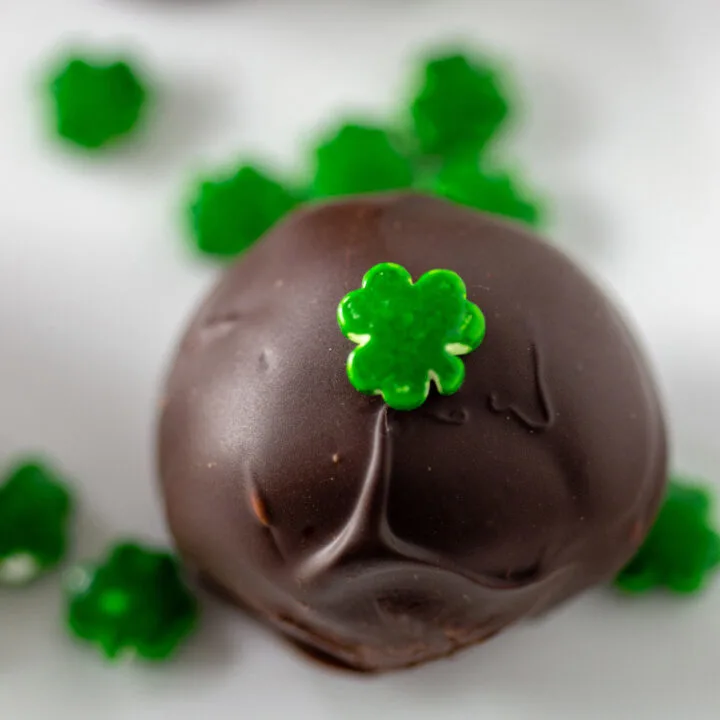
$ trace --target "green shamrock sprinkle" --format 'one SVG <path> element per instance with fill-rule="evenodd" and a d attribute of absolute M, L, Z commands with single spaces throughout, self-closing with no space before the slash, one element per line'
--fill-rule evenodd
<path fill-rule="evenodd" d="M 124 543 L 113 547 L 105 561 L 93 567 L 78 567 L 68 574 L 67 590 L 68 596 L 67 621 L 69 629 L 76 637 L 96 645 L 106 657 L 113 659 L 128 655 L 135 655 L 148 660 L 161 660 L 169 658 L 180 644 L 196 626 L 199 613 L 198 603 L 183 581 L 179 563 L 172 554 L 131 543 Z"/>
<path fill-rule="evenodd" d="M 315 170 L 312 194 L 315 198 L 376 192 L 407 188 L 411 186 L 413 179 L 412 163 L 397 147 L 388 133 L 378 128 L 347 123 L 335 131 L 318 145 L 315 151 Z"/>
<path fill-rule="evenodd" d="M 542 210 L 538 202 L 523 193 L 518 183 L 508 173 L 494 172 L 483 172 L 475 158 L 445 163 L 426 185 L 426 189 L 434 194 L 460 204 L 482 211 L 518 220 L 532 226 L 540 225 L 542 217 Z"/>
<path fill-rule="evenodd" d="M 140 119 L 147 97 L 147 90 L 129 64 L 121 60 L 105 64 L 79 57 L 63 61 L 61 66 L 52 76 L 49 82 L 49 90 L 52 101 L 54 127 L 60 137 L 78 146 L 92 150 L 100 148 L 132 131 Z"/>
<path fill-rule="evenodd" d="M 26 462 L 16 467 L 0 487 L 0 584 L 24 585 L 56 565 L 65 557 L 68 543 L 68 523 L 73 505 L 70 493 L 64 482 L 50 468 L 35 462 Z"/>
<path fill-rule="evenodd" d="M 496 71 L 486 64 L 473 62 L 461 53 L 431 59 L 425 66 L 420 89 L 410 107 L 410 114 L 416 137 L 422 152 L 427 155 L 450 156 L 465 151 L 481 151 L 496 133 L 509 114 L 508 102 L 502 92 L 502 83 Z"/>
<path fill-rule="evenodd" d="M 467 354 L 479 346 L 485 335 L 485 318 L 479 308 L 467 299 L 465 285 L 457 274 L 448 270 L 432 270 L 422 275 L 414 285 L 407 269 L 393 263 L 381 263 L 370 269 L 364 276 L 361 288 L 351 292 L 343 298 L 338 307 L 338 323 L 343 334 L 359 346 L 350 353 L 347 363 L 347 372 L 350 382 L 359 392 L 381 395 L 389 407 L 398 410 L 412 410 L 423 404 L 428 396 L 432 381 L 442 395 L 457 393 L 463 383 L 465 372 L 464 364 L 457 356 Z"/>
<path fill-rule="evenodd" d="M 676 593 L 691 594 L 699 591 L 706 585 L 712 571 L 720 569 L 720 535 L 712 526 L 711 517 L 712 505 L 710 493 L 703 487 L 683 484 L 679 479 L 672 479 L 658 516 L 646 540 L 626 567 L 620 572 L 615 581 L 617 588 L 630 593 L 642 593 L 658 587 L 664 587 Z"/>
<path fill-rule="evenodd" d="M 223 257 L 232 257 L 247 249 L 298 203 L 298 198 L 286 188 L 255 167 L 246 165 L 229 174 L 200 182 L 190 206 L 190 216 L 193 235 L 197 247 L 202 253 Z"/>

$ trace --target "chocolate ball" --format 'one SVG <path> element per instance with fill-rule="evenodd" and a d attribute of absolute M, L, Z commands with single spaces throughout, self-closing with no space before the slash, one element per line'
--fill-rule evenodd
<path fill-rule="evenodd" d="M 228 269 L 190 324 L 170 374 L 160 426 L 159 463 L 168 521 L 181 554 L 213 583 L 300 644 L 357 670 L 376 671 L 405 667 L 450 654 L 613 576 L 634 553 L 653 520 L 666 483 L 666 433 L 660 403 L 644 358 L 619 313 L 600 290 L 559 251 L 516 226 L 437 199 L 412 193 L 353 198 L 304 208 L 286 219 Z M 415 279 L 435 267 L 453 270 L 465 280 L 469 298 L 486 314 L 487 334 L 479 348 L 463 358 L 467 377 L 458 393 L 443 397 L 435 391 L 417 411 L 393 411 L 378 397 L 359 394 L 348 381 L 345 362 L 354 345 L 341 334 L 336 317 L 338 304 L 372 266 L 387 261 L 405 266 Z"/>

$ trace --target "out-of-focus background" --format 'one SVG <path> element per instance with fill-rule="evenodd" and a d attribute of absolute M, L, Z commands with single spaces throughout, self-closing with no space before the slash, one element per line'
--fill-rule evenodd
<path fill-rule="evenodd" d="M 717 421 L 720 399 L 720 4 L 712 0 L 306 0 L 0 0 L 0 466 L 26 451 L 40 451 L 58 463 L 80 485 L 81 517 L 74 557 L 96 556 L 118 534 L 167 541 L 154 482 L 153 435 L 159 385 L 182 324 L 217 273 L 217 266 L 194 258 L 183 239 L 181 221 L 187 189 L 196 172 L 244 157 L 265 159 L 290 172 L 303 169 L 305 146 L 320 124 L 350 113 L 386 118 L 399 103 L 412 60 L 429 47 L 456 41 L 506 63 L 524 108 L 507 140 L 505 154 L 552 203 L 551 233 L 560 245 L 606 284 L 624 304 L 654 361 L 668 406 L 676 468 L 720 483 L 720 449 Z M 542 720 L 595 719 L 711 720 L 720 717 L 720 582 L 698 598 L 682 601 L 661 595 L 629 600 L 600 589 L 565 606 L 545 621 L 526 624 L 479 648 L 417 670 L 373 679 L 339 674 L 307 662 L 266 630 L 210 600 L 204 625 L 174 663 L 160 667 L 104 665 L 92 651 L 69 642 L 61 628 L 57 575 L 24 591 L 0 591 L 0 715 L 9 720 L 81 719 L 342 718 Z M 90 159 L 57 145 L 45 130 L 38 86 L 49 61 L 74 43 L 81 47 L 128 51 L 144 64 L 158 91 L 147 132 L 123 149 Z"/>

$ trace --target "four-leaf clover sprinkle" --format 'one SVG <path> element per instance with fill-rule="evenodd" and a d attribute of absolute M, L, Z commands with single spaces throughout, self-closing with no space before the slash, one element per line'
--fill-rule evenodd
<path fill-rule="evenodd" d="M 485 319 L 479 308 L 467 299 L 465 285 L 457 274 L 448 270 L 432 270 L 424 274 L 414 283 L 407 269 L 393 263 L 381 263 L 370 269 L 363 278 L 362 287 L 351 292 L 343 298 L 338 307 L 338 322 L 343 334 L 359 346 L 350 353 L 347 363 L 347 373 L 352 386 L 364 393 L 381 395 L 389 407 L 399 410 L 411 410 L 423 404 L 428 396 L 432 381 L 441 394 L 448 395 L 458 391 L 464 380 L 465 366 L 458 356 L 468 353 L 478 347 L 485 335 Z"/>
<path fill-rule="evenodd" d="M 59 563 L 65 555 L 68 542 L 68 523 L 72 509 L 72 499 L 66 484 L 49 468 L 36 462 L 27 462 L 16 467 L 0 489 L 0 584 L 25 584 Z"/>
<path fill-rule="evenodd" d="M 662 586 L 676 593 L 695 593 L 703 588 L 713 570 L 720 570 L 720 534 L 712 527 L 710 494 L 704 488 L 685 484 L 673 479 L 657 518 L 644 543 L 629 563 L 616 577 L 615 584 L 622 590 L 633 593 L 641 593 Z"/>
<path fill-rule="evenodd" d="M 110 659 L 128 655 L 136 655 L 149 660 L 162 660 L 168 658 L 180 643 L 195 628 L 198 617 L 198 603 L 183 581 L 179 563 L 171 554 L 131 543 L 116 545 L 104 562 L 94 567 L 77 567 L 68 576 L 68 601 L 67 620 L 70 631 L 79 638 L 94 644 Z"/>

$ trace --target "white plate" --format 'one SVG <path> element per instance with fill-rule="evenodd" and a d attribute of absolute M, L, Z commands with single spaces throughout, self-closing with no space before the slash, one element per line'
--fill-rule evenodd
<path fill-rule="evenodd" d="M 510 63 L 528 110 L 527 122 L 507 144 L 507 154 L 556 205 L 555 235 L 559 243 L 612 286 L 635 320 L 658 369 L 671 416 L 676 464 L 691 473 L 720 478 L 717 410 L 720 405 L 720 139 L 719 48 L 720 6 L 713 0 L 486 0 L 235 0 L 96 0 L 0 0 L 0 459 L 37 448 L 57 460 L 78 483 L 83 507 L 76 556 L 96 555 L 108 539 L 130 534 L 166 541 L 153 476 L 153 427 L 159 382 L 182 323 L 216 272 L 186 253 L 178 223 L 187 181 L 195 169 L 249 154 L 301 169 L 301 145 L 319 122 L 349 107 L 388 116 L 403 87 L 407 60 L 429 42 L 460 37 Z M 206 623 L 174 665 L 107 667 L 92 653 L 67 641 L 60 624 L 57 577 L 50 577 L 29 590 L 0 594 L 0 714 L 11 720 L 57 718 L 157 720 L 161 718 L 400 718 L 705 719 L 720 718 L 720 582 L 699 598 L 683 602 L 661 597 L 627 602 L 601 589 L 567 605 L 547 620 L 517 628 L 487 645 L 413 671 L 373 679 L 333 673 L 303 660 L 268 631 L 211 602 Z M 50 53 L 76 37 L 138 50 L 159 88 L 157 111 L 146 137 L 123 153 L 85 160 L 46 140 L 34 84 Z"/>

